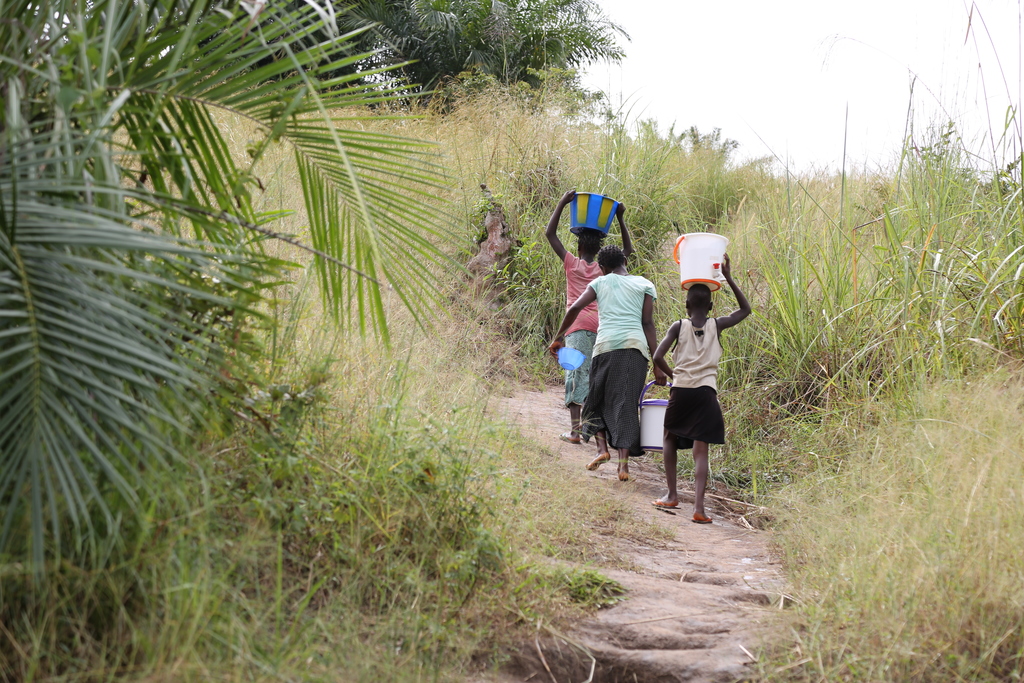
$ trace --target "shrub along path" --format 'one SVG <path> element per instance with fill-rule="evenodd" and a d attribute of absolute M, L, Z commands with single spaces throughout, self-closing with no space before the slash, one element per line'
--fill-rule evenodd
<path fill-rule="evenodd" d="M 628 589 L 624 600 L 575 625 L 565 638 L 548 637 L 522 645 L 508 669 L 521 680 L 585 682 L 594 667 L 593 682 L 732 681 L 756 675 L 752 665 L 782 603 L 783 578 L 779 564 L 769 555 L 769 533 L 750 528 L 742 514 L 750 509 L 718 498 L 709 498 L 707 508 L 715 523 L 708 525 L 692 524 L 692 485 L 680 480 L 681 507 L 675 515 L 657 510 L 649 503 L 664 492 L 659 453 L 630 461 L 631 482 L 618 482 L 614 461 L 591 473 L 584 468 L 594 454 L 593 446 L 563 443 L 557 436 L 569 426 L 560 386 L 542 392 L 522 390 L 504 403 L 510 420 L 516 422 L 526 435 L 553 451 L 566 466 L 580 473 L 580 486 L 592 486 L 595 495 L 626 496 L 641 519 L 646 518 L 666 530 L 665 539 L 645 543 L 618 539 L 621 558 L 633 571 L 591 566 Z M 586 514 L 585 508 L 569 514 Z"/>

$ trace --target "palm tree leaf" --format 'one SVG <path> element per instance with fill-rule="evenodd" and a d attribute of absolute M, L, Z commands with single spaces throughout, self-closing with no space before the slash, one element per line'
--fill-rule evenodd
<path fill-rule="evenodd" d="M 290 144 L 298 167 L 309 221 L 309 241 L 328 308 L 342 324 L 388 337 L 383 291 L 393 292 L 421 319 L 438 294 L 429 274 L 433 266 L 450 263 L 438 247 L 447 220 L 435 207 L 443 176 L 429 145 L 404 138 L 354 129 L 368 106 L 386 105 L 408 96 L 403 85 L 389 83 L 380 63 L 356 75 L 346 70 L 377 57 L 359 46 L 366 27 L 338 36 L 332 10 L 308 4 L 294 11 L 268 3 L 260 13 L 173 0 L 107 0 L 99 5 L 65 0 L 0 0 L 1 13 L 20 20 L 0 23 L 0 87 L 5 105 L 0 113 L 0 511 L 0 552 L 23 553 L 39 567 L 70 541 L 70 547 L 94 547 L 98 528 L 113 533 L 112 502 L 135 505 L 147 471 L 167 469 L 177 456 L 164 434 L 187 428 L 199 415 L 214 373 L 228 360 L 213 310 L 254 317 L 264 292 L 278 277 L 281 262 L 262 253 L 266 239 L 282 238 L 253 207 L 255 166 L 272 141 Z M 257 132 L 252 157 L 244 161 L 223 133 L 222 111 L 248 121 Z M 60 538 L 69 521 L 72 535 Z"/>

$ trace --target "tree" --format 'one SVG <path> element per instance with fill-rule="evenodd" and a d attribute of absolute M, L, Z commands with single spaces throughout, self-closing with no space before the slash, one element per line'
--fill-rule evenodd
<path fill-rule="evenodd" d="M 376 66 L 395 66 L 408 82 L 429 90 L 443 80 L 468 70 L 478 70 L 495 76 L 507 83 L 530 79 L 529 70 L 579 67 L 604 59 L 618 61 L 624 54 L 617 42 L 618 36 L 627 37 L 623 30 L 603 16 L 596 2 L 588 0 L 358 0 L 352 9 L 341 17 L 342 24 L 350 28 L 367 30 L 360 41 L 364 49 L 377 49 L 371 61 Z"/>
<path fill-rule="evenodd" d="M 252 313 L 283 265 L 262 250 L 267 239 L 288 239 L 274 232 L 275 215 L 258 214 L 249 195 L 259 184 L 253 169 L 272 144 L 290 145 L 297 163 L 312 244 L 326 303 L 340 323 L 387 335 L 381 287 L 390 286 L 414 313 L 435 300 L 427 265 L 445 260 L 431 240 L 441 221 L 415 201 L 436 194 L 437 169 L 430 167 L 427 144 L 357 129 L 358 108 L 398 96 L 385 80 L 368 89 L 355 74 L 326 78 L 367 56 L 331 57 L 355 37 L 338 35 L 331 4 L 287 10 L 269 3 L 215 5 L 207 0 L 103 0 L 94 4 L 64 0 L 0 0 L 0 380 L 0 553 L 27 554 L 36 567 L 61 554 L 62 538 L 84 548 L 116 530 L 118 512 L 134 506 L 147 469 L 167 466 L 177 458 L 164 434 L 183 429 L 202 406 L 209 379 L 229 363 L 239 317 Z M 246 164 L 235 161 L 215 113 L 230 112 L 258 130 Z M 311 44 L 314 35 L 331 37 Z"/>

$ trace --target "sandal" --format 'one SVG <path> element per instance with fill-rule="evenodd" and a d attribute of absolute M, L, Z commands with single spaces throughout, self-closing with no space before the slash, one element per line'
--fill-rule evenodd
<path fill-rule="evenodd" d="M 600 465 L 610 460 L 610 455 L 607 451 L 599 455 L 586 466 L 587 470 L 593 471 L 598 469 Z"/>
<path fill-rule="evenodd" d="M 573 444 L 578 445 L 582 443 L 582 439 L 578 436 L 574 437 L 571 432 L 567 433 L 563 433 L 559 435 L 559 439 L 565 442 Z"/>
<path fill-rule="evenodd" d="M 678 508 L 679 504 L 678 501 L 670 503 L 662 500 L 658 499 L 651 502 L 652 505 L 659 508 Z"/>
<path fill-rule="evenodd" d="M 693 517 L 691 521 L 695 523 L 702 524 L 708 524 L 712 523 L 712 519 L 704 515 L 698 513 L 694 513 Z"/>

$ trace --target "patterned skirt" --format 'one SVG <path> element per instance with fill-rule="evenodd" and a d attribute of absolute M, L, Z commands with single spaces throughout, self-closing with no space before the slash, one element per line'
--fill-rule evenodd
<path fill-rule="evenodd" d="M 582 408 L 583 434 L 585 441 L 600 431 L 606 431 L 609 449 L 626 448 L 634 458 L 643 454 L 640 444 L 640 425 L 638 408 L 639 398 L 647 377 L 648 361 L 638 349 L 620 349 L 597 355 L 591 364 L 590 381 L 590 392 Z"/>
<path fill-rule="evenodd" d="M 578 330 L 565 336 L 565 346 L 581 351 L 587 357 L 578 369 L 565 371 L 565 403 L 567 407 L 572 404 L 582 405 L 589 394 L 590 380 L 590 371 L 594 345 L 598 333 L 586 330 Z"/>

